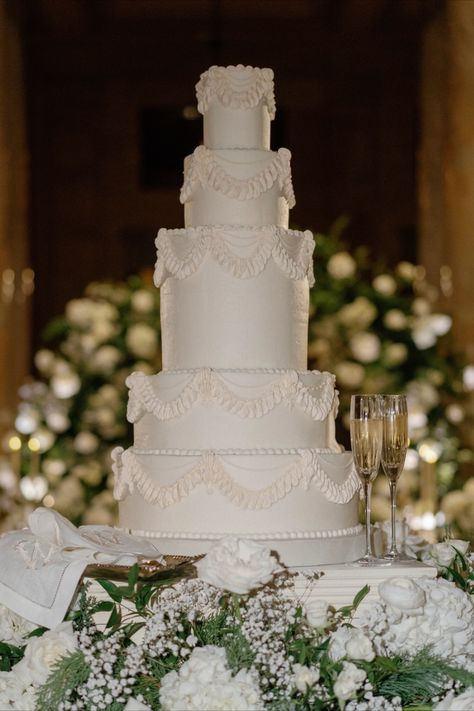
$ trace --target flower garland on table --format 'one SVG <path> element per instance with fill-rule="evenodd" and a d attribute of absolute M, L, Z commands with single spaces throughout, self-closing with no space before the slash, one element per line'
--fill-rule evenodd
<path fill-rule="evenodd" d="M 341 403 L 339 422 L 347 429 L 339 435 L 347 445 L 348 407 L 352 392 L 407 392 L 409 400 L 411 445 L 407 457 L 406 469 L 399 483 L 399 501 L 402 507 L 419 495 L 419 469 L 426 457 L 434 461 L 440 495 L 448 494 L 441 506 L 447 521 L 460 536 L 473 536 L 474 487 L 465 482 L 473 465 L 474 405 L 468 395 L 474 393 L 474 365 L 466 366 L 455 353 L 449 339 L 451 320 L 447 314 L 434 312 L 437 290 L 426 281 L 423 268 L 402 261 L 394 270 L 382 270 L 370 263 L 366 249 L 360 248 L 348 254 L 339 238 L 345 223 L 342 219 L 327 236 L 316 234 L 315 262 L 316 286 L 311 292 L 309 347 L 309 367 L 336 373 Z M 13 430 L 6 436 L 2 447 L 9 457 L 0 463 L 0 524 L 5 531 L 25 521 L 24 501 L 52 506 L 77 523 L 115 523 L 110 451 L 116 446 L 129 447 L 133 436 L 126 422 L 128 392 L 124 381 L 131 372 L 156 373 L 160 368 L 159 321 L 159 290 L 136 276 L 124 284 L 94 283 L 88 286 L 84 297 L 68 303 L 63 317 L 53 320 L 44 336 L 55 345 L 39 350 L 34 358 L 39 378 L 20 389 L 21 401 Z M 384 477 L 376 479 L 372 510 L 378 520 L 389 516 Z M 455 493 L 465 484 L 467 496 Z M 18 473 L 24 477 L 18 492 Z"/>
<path fill-rule="evenodd" d="M 65 711 L 105 709 L 109 711 L 248 710 L 268 709 L 294 711 L 399 711 L 410 709 L 441 711 L 472 709 L 474 702 L 474 563 L 453 546 L 454 558 L 441 554 L 451 567 L 442 567 L 445 578 L 391 578 L 379 586 L 380 602 L 363 605 L 367 587 L 356 596 L 354 603 L 338 610 L 310 594 L 318 575 L 306 576 L 307 590 L 300 600 L 295 593 L 294 576 L 282 568 L 268 549 L 258 543 L 228 537 L 217 543 L 206 556 L 195 564 L 197 577 L 170 582 L 150 584 L 138 582 L 139 566 L 131 567 L 126 586 L 99 580 L 110 599 L 97 602 L 83 584 L 70 618 L 53 630 L 37 629 L 3 607 L 0 611 L 0 707 L 24 711 Z M 110 613 L 107 623 L 100 625 L 93 617 L 98 613 Z M 430 546 L 432 556 L 440 558 L 440 548 Z M 459 585 L 447 579 L 454 575 Z"/>

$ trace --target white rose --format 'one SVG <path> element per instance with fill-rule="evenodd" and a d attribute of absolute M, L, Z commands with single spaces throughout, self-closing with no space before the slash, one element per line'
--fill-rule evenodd
<path fill-rule="evenodd" d="M 126 338 L 126 343 L 127 347 L 132 354 L 139 358 L 143 358 L 148 359 L 154 357 L 156 353 L 158 345 L 157 334 L 150 326 L 142 323 L 137 323 L 130 326 L 127 331 Z"/>
<path fill-rule="evenodd" d="M 154 309 L 155 305 L 155 299 L 153 295 L 150 291 L 143 289 L 139 289 L 132 294 L 131 300 L 131 304 L 133 309 L 139 313 L 149 313 Z"/>
<path fill-rule="evenodd" d="M 343 669 L 339 674 L 334 685 L 334 692 L 336 696 L 340 701 L 344 701 L 354 697 L 356 692 L 362 685 L 366 677 L 366 672 L 360 669 L 355 665 L 350 662 L 343 662 Z"/>
<path fill-rule="evenodd" d="M 94 307 L 94 303 L 91 299 L 84 298 L 80 299 L 74 299 L 67 303 L 65 311 L 66 318 L 75 326 L 81 328 L 87 328 L 91 322 Z"/>
<path fill-rule="evenodd" d="M 246 594 L 254 588 L 268 583 L 277 571 L 281 570 L 277 560 L 266 547 L 253 541 L 228 537 L 223 539 L 213 546 L 205 557 L 196 563 L 199 578 L 215 586 L 235 593 Z"/>
<path fill-rule="evenodd" d="M 425 553 L 423 554 L 422 559 L 426 563 L 435 565 L 440 571 L 452 565 L 456 557 L 456 554 L 459 553 L 464 556 L 467 552 L 469 548 L 469 542 L 457 539 L 453 539 L 447 541 L 431 545 Z"/>
<path fill-rule="evenodd" d="M 454 691 L 450 691 L 447 696 L 434 706 L 433 707 L 433 711 L 473 711 L 474 707 L 474 687 L 469 687 L 463 692 L 457 696 L 456 696 Z"/>
<path fill-rule="evenodd" d="M 446 409 L 446 416 L 448 420 L 454 424 L 458 424 L 462 422 L 465 418 L 465 414 L 463 409 L 459 404 L 451 403 Z"/>
<path fill-rule="evenodd" d="M 412 307 L 411 308 L 413 313 L 418 316 L 426 316 L 430 313 L 431 309 L 429 302 L 425 298 L 421 297 L 416 297 L 412 303 Z"/>
<path fill-rule="evenodd" d="M 51 388 L 55 396 L 60 399 L 67 399 L 75 395 L 79 390 L 81 386 L 81 382 L 79 376 L 74 372 L 70 370 L 56 374 L 51 378 L 50 383 Z"/>
<path fill-rule="evenodd" d="M 380 583 L 378 588 L 379 594 L 383 601 L 399 614 L 403 614 L 411 616 L 422 614 L 424 605 L 426 601 L 426 596 L 423 590 L 414 580 L 404 577 L 394 577 Z"/>
<path fill-rule="evenodd" d="M 74 449 L 80 454 L 87 455 L 91 454 L 96 451 L 99 445 L 99 440 L 97 436 L 91 432 L 87 431 L 80 431 L 76 436 L 73 443 Z"/>
<path fill-rule="evenodd" d="M 449 332 L 451 328 L 452 324 L 452 318 L 445 314 L 433 314 L 430 318 L 431 323 L 431 327 L 434 333 L 438 336 L 442 336 Z"/>
<path fill-rule="evenodd" d="M 44 459 L 42 462 L 42 471 L 48 478 L 53 479 L 57 479 L 65 473 L 66 469 L 66 465 L 63 460 L 59 459 L 54 459 Z"/>
<path fill-rule="evenodd" d="M 113 337 L 117 332 L 115 324 L 107 320 L 95 320 L 92 325 L 90 333 L 91 339 L 85 342 L 86 346 L 86 350 L 89 350 L 92 342 L 98 343 L 102 343 Z"/>
<path fill-rule="evenodd" d="M 358 363 L 356 363 L 349 361 L 344 361 L 334 366 L 334 371 L 337 379 L 341 385 L 355 389 L 362 383 L 365 373 L 364 367 Z"/>
<path fill-rule="evenodd" d="M 352 352 L 355 358 L 363 363 L 371 363 L 378 359 L 380 354 L 381 346 L 379 338 L 374 334 L 366 332 L 356 334 L 350 339 L 349 344 Z"/>
<path fill-rule="evenodd" d="M 373 661 L 375 654 L 371 640 L 359 629 L 346 626 L 341 626 L 331 635 L 328 651 L 329 656 L 333 661 L 337 661 L 345 657 L 356 660 Z"/>
<path fill-rule="evenodd" d="M 474 390 L 474 365 L 467 365 L 463 370 L 463 384 L 465 389 L 469 392 Z"/>
<path fill-rule="evenodd" d="M 89 367 L 91 371 L 95 371 L 100 373 L 109 374 L 114 370 L 122 358 L 122 354 L 117 347 L 110 345 L 103 345 L 93 354 L 89 361 Z"/>
<path fill-rule="evenodd" d="M 385 353 L 385 360 L 387 365 L 392 366 L 398 365 L 406 361 L 408 354 L 408 350 L 405 344 L 401 343 L 392 343 L 386 346 Z"/>
<path fill-rule="evenodd" d="M 395 279 L 391 276 L 387 274 L 383 274 L 374 278 L 372 284 L 375 290 L 382 294 L 382 295 L 389 296 L 393 295 L 396 291 L 397 285 Z"/>
<path fill-rule="evenodd" d="M 334 279 L 343 279 L 348 278 L 354 275 L 356 268 L 356 262 L 346 250 L 341 252 L 337 253 L 330 258 L 327 265 L 327 271 Z"/>
<path fill-rule="evenodd" d="M 139 701 L 135 697 L 130 697 L 127 702 L 123 710 L 124 711 L 152 711 L 150 707 Z"/>
<path fill-rule="evenodd" d="M 377 315 L 377 307 L 365 297 L 358 297 L 352 302 L 347 304 L 340 309 L 337 315 L 338 320 L 344 325 L 349 328 L 354 328 L 354 326 L 361 328 L 366 328 L 373 322 Z"/>
<path fill-rule="evenodd" d="M 407 319 L 405 315 L 401 310 L 397 309 L 390 309 L 385 313 L 383 320 L 386 327 L 392 330 L 403 330 L 407 325 Z"/>
<path fill-rule="evenodd" d="M 316 598 L 310 599 L 303 603 L 303 611 L 310 625 L 319 628 L 323 628 L 327 626 L 330 615 L 329 606 L 327 602 Z"/>
<path fill-rule="evenodd" d="M 34 630 L 37 626 L 22 617 L 3 605 L 0 605 L 0 640 L 8 644 L 12 644 L 18 646 L 24 644 L 24 639 L 30 632 Z"/>
<path fill-rule="evenodd" d="M 438 340 L 433 330 L 429 319 L 418 319 L 414 324 L 412 331 L 412 337 L 415 344 L 419 350 L 425 350 L 434 346 Z"/>
<path fill-rule="evenodd" d="M 310 667 L 299 664 L 293 665 L 294 683 L 295 687 L 302 693 L 306 693 L 308 689 L 318 682 L 320 675 L 319 669 L 316 667 Z"/>
<path fill-rule="evenodd" d="M 417 267 L 413 264 L 407 261 L 402 261 L 397 265 L 396 270 L 400 277 L 407 281 L 413 281 L 417 274 Z"/>
<path fill-rule="evenodd" d="M 34 355 L 34 361 L 35 365 L 40 372 L 44 375 L 50 375 L 54 368 L 56 357 L 52 351 L 47 349 L 41 349 Z"/>
<path fill-rule="evenodd" d="M 52 667 L 59 659 L 59 658 L 75 651 L 77 647 L 76 640 L 73 631 L 71 622 L 63 622 L 54 629 L 46 632 L 40 637 L 34 637 L 30 639 L 26 647 L 23 659 L 14 667 L 23 674 L 27 674 L 29 679 L 35 684 L 40 685 L 45 682 L 50 672 Z"/>

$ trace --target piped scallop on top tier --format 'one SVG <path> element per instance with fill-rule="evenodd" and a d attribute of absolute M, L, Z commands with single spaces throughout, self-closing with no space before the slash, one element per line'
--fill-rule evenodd
<path fill-rule="evenodd" d="M 212 149 L 233 148 L 241 148 L 267 150 L 270 148 L 270 121 L 274 118 L 275 109 L 273 73 L 272 69 L 238 65 L 225 67 L 213 66 L 202 74 L 196 88 L 198 109 L 203 115 L 204 146 Z"/>

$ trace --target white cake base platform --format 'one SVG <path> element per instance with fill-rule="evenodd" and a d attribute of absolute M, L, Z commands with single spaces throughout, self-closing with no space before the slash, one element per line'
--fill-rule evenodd
<path fill-rule="evenodd" d="M 306 573 L 319 572 L 323 574 L 315 583 L 308 584 L 302 575 L 296 579 L 295 587 L 301 600 L 316 599 L 324 600 L 336 608 L 351 604 L 356 594 L 366 585 L 370 585 L 370 591 L 364 599 L 362 605 L 370 603 L 379 599 L 378 586 L 385 580 L 396 577 L 407 577 L 415 579 L 422 577 L 436 578 L 437 574 L 436 568 L 414 560 L 413 562 L 400 563 L 379 567 L 359 567 L 349 564 L 339 564 L 318 566 L 317 568 L 308 566 L 292 568 L 293 571 Z"/>

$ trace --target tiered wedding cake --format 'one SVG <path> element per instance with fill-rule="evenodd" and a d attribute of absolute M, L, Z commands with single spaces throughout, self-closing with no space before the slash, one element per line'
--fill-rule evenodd
<path fill-rule="evenodd" d="M 278 552 L 289 566 L 354 560 L 362 551 L 362 534 L 357 518 L 359 484 L 350 453 L 342 452 L 335 439 L 334 422 L 338 403 L 333 374 L 307 370 L 308 286 L 313 284 L 312 264 L 313 240 L 311 233 L 288 230 L 288 213 L 294 202 L 288 149 L 270 150 L 270 123 L 275 111 L 272 70 L 240 66 L 212 67 L 202 75 L 197 87 L 198 107 L 204 118 L 204 141 L 185 162 L 181 201 L 185 206 L 185 229 L 160 229 L 157 239 L 156 287 L 161 287 L 161 318 L 164 371 L 153 376 L 133 372 L 127 381 L 130 391 L 128 418 L 135 426 L 134 447 L 114 450 L 115 495 L 120 501 L 120 525 L 136 534 L 158 537 L 163 553 L 188 554 L 204 552 L 214 540 L 230 534 L 263 541 Z"/>

